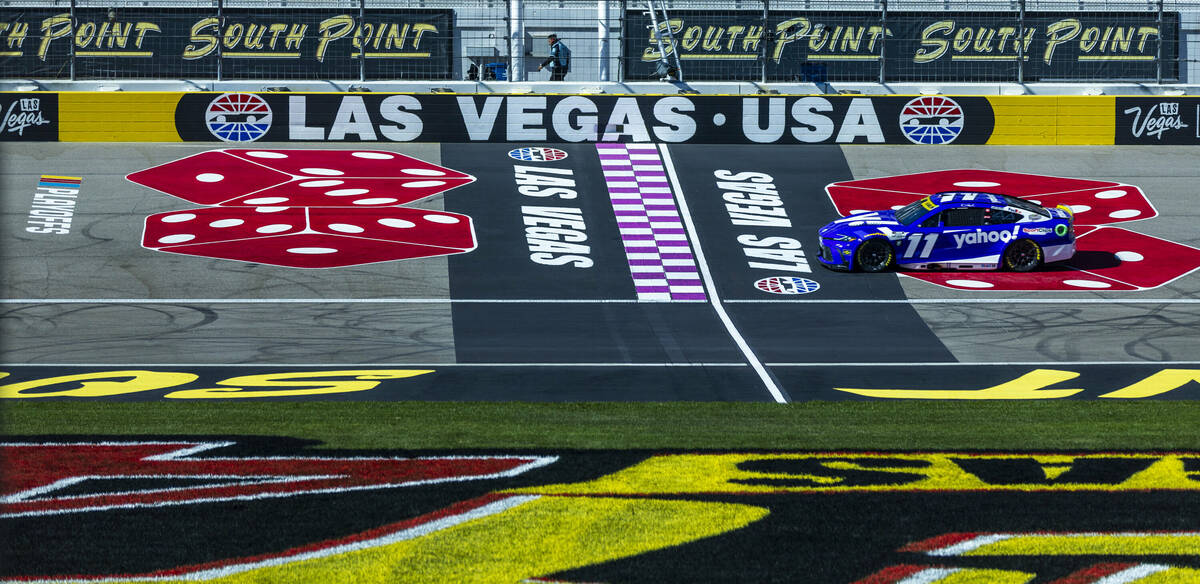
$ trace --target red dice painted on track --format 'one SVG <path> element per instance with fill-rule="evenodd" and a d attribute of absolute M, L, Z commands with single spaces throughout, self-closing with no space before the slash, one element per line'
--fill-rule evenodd
<path fill-rule="evenodd" d="M 207 205 L 316 207 L 321 206 L 371 207 L 407 204 L 471 182 L 475 179 L 466 174 L 393 152 L 364 150 L 274 150 L 226 149 L 205 152 L 128 175 L 131 181 L 195 203 Z"/>
<path fill-rule="evenodd" d="M 129 180 L 195 203 L 214 206 L 156 214 L 147 218 L 142 246 L 164 252 L 302 268 L 326 268 L 463 253 L 476 247 L 472 221 L 466 215 L 398 206 L 428 197 L 473 181 L 472 176 L 393 152 L 366 150 L 308 150 L 222 149 L 202 153 L 128 175 Z"/>
<path fill-rule="evenodd" d="M 961 290 L 1024 291 L 1135 291 L 1161 286 L 1200 268 L 1200 249 L 1108 225 L 1156 217 L 1157 212 L 1142 190 L 1137 186 L 1115 182 L 986 170 L 946 170 L 832 183 L 826 189 L 837 211 L 843 215 L 865 211 L 900 207 L 934 193 L 952 191 L 974 191 L 1010 194 L 1050 207 L 1065 205 L 1074 212 L 1077 252 L 1071 260 L 1046 265 L 1035 271 L 1026 273 L 996 272 L 903 272 L 907 276 L 942 286 Z"/>
<path fill-rule="evenodd" d="M 1007 194 L 1035 201 L 1045 206 L 1067 205 L 1075 212 L 1077 225 L 1098 225 L 1156 217 L 1157 212 L 1139 187 L 1115 182 L 986 170 L 963 170 L 959 169 L 838 182 L 827 185 L 827 191 L 838 212 L 844 216 L 857 212 L 897 208 L 934 193 L 953 191 L 974 191 Z"/>
<path fill-rule="evenodd" d="M 143 241 L 144 247 L 172 253 L 302 268 L 328 268 L 469 252 L 476 246 L 471 219 L 462 214 L 398 207 L 383 209 L 313 208 L 271 208 L 212 207 L 156 214 L 147 218 Z"/>

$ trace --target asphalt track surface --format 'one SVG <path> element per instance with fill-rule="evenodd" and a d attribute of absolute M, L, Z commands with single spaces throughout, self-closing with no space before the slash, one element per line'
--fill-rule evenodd
<path fill-rule="evenodd" d="M 1200 248 L 1199 147 L 955 147 L 671 145 L 658 148 L 697 268 L 702 294 L 668 301 L 640 299 L 607 186 L 601 153 L 593 143 L 562 146 L 568 157 L 553 163 L 575 181 L 576 198 L 532 197 L 518 192 L 514 169 L 513 144 L 253 144 L 262 150 L 307 148 L 393 151 L 470 174 L 478 180 L 409 206 L 467 214 L 474 222 L 478 248 L 465 254 L 326 269 L 301 269 L 163 253 L 141 247 L 145 217 L 195 205 L 127 181 L 125 175 L 215 148 L 211 145 L 41 143 L 4 147 L 0 223 L 2 307 L 0 361 L 15 378 L 67 371 L 172 366 L 233 372 L 279 367 L 335 369 L 435 366 L 452 374 L 421 389 L 374 395 L 370 399 L 799 401 L 832 397 L 818 388 L 855 379 L 878 384 L 878 372 L 903 383 L 978 388 L 981 371 L 1003 380 L 1042 366 L 1066 366 L 1094 377 L 1134 378 L 1163 366 L 1194 367 L 1200 360 L 1200 273 L 1193 272 L 1157 288 L 1134 291 L 991 292 L 948 289 L 900 274 L 842 274 L 816 265 L 815 229 L 838 216 L 823 187 L 836 181 L 956 168 L 974 168 L 1109 180 L 1141 186 L 1158 210 L 1158 217 L 1123 224 L 1129 230 Z M 576 208 L 585 224 L 587 266 L 537 264 L 525 230 L 526 206 L 555 206 Z M 736 225 L 717 182 L 738 172 L 769 176 L 786 209 L 788 224 Z M 43 175 L 83 177 L 69 235 L 27 233 L 34 190 Z M 812 272 L 754 267 L 745 236 L 761 243 L 772 237 L 799 240 Z M 800 276 L 819 283 L 819 291 L 778 296 L 757 289 L 754 282 L 769 276 Z"/>

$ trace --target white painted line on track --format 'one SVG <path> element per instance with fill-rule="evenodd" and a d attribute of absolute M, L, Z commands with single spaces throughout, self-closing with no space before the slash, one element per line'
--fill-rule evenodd
<path fill-rule="evenodd" d="M 764 303 L 861 304 L 1200 304 L 1200 299 L 1192 298 L 1158 299 L 1137 299 L 1077 298 L 1073 299 L 1061 298 L 1057 299 L 1043 298 L 912 298 L 908 299 L 729 299 L 726 303 L 760 304 Z"/>
<path fill-rule="evenodd" d="M 388 363 L 338 363 L 316 364 L 309 362 L 301 363 L 0 363 L 0 367 L 221 367 L 225 368 L 274 367 L 297 367 L 317 369 L 344 368 L 372 368 L 391 367 L 424 368 L 521 367 L 535 367 L 550 368 L 557 367 L 576 368 L 599 367 L 658 368 L 719 367 L 739 368 L 751 366 L 744 362 L 649 363 L 622 363 L 610 362 L 582 363 L 578 362 L 550 363 L 543 362 L 521 363 L 432 363 L 428 362 Z M 944 367 L 963 366 L 970 367 L 993 366 L 1042 366 L 1065 367 L 1086 365 L 1114 366 L 1129 365 L 1152 366 L 1200 366 L 1200 361 L 1033 361 L 1011 362 L 775 362 L 764 364 L 771 367 Z"/>
<path fill-rule="evenodd" d="M 190 298 L 146 299 L 60 298 L 58 299 L 0 299 L 0 304 L 185 304 L 190 303 L 213 304 L 658 304 L 666 301 L 659 302 L 634 299 L 458 299 L 436 298 L 384 298 L 298 299 L 294 298 L 272 299 L 248 299 L 226 298 L 220 299 Z M 687 303 L 706 304 L 704 300 L 677 300 L 673 303 Z"/>
<path fill-rule="evenodd" d="M 668 148 L 666 144 L 659 144 L 658 149 L 661 155 L 665 169 L 675 193 L 675 199 L 692 246 L 699 272 L 707 289 L 709 302 L 729 334 L 741 351 L 747 362 L 755 371 L 774 400 L 778 403 L 788 403 L 787 399 L 773 378 L 737 329 L 726 311 L 720 298 L 702 249 L 697 230 Z"/>
<path fill-rule="evenodd" d="M 1067 367 L 1085 365 L 1133 365 L 1156 366 L 1187 365 L 1200 365 L 1200 361 L 1011 361 L 1007 362 L 794 362 L 768 363 L 773 367 L 886 367 L 890 366 L 907 367 L 968 366 L 972 367 L 987 366 L 1042 366 Z"/>
<path fill-rule="evenodd" d="M 163 299 L 143 298 L 34 298 L 30 299 L 0 299 L 0 304 L 183 304 L 191 303 L 212 304 L 640 304 L 679 303 L 708 304 L 703 300 L 650 301 L 635 299 L 463 299 L 437 298 L 281 298 L 277 299 L 233 298 L 167 298 Z M 913 304 L 1128 304 L 1200 304 L 1199 298 L 1150 299 L 1123 299 L 1086 298 L 1066 299 L 1027 298 L 926 298 L 922 299 L 734 299 L 722 300 L 727 304 Z"/>
<path fill-rule="evenodd" d="M 0 363 L 0 367 L 224 367 L 297 367 L 321 369 L 354 367 L 361 368 L 399 367 L 412 368 L 475 367 L 567 367 L 575 368 L 600 367 L 663 368 L 710 367 L 747 367 L 748 363 L 742 362 L 657 363 L 616 363 L 608 362 L 586 363 L 433 363 L 426 362 L 410 363 L 341 363 L 315 364 L 310 363 L 238 363 L 234 364 L 222 363 Z"/>

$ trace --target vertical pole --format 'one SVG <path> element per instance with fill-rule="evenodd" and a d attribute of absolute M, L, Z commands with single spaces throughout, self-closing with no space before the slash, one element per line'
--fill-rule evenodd
<path fill-rule="evenodd" d="M 878 83 L 882 85 L 886 82 L 886 58 L 887 54 L 886 50 L 887 44 L 887 20 L 888 4 L 887 0 L 881 0 L 881 13 L 880 24 L 881 28 L 880 59 L 878 73 Z"/>
<path fill-rule="evenodd" d="M 367 45 L 365 38 L 359 51 L 359 56 L 360 60 L 359 67 L 359 82 L 365 82 L 366 78 L 366 57 Z M 360 31 L 366 22 L 365 9 L 366 11 L 366 0 L 360 0 L 359 5 L 359 20 L 358 25 Z"/>
<path fill-rule="evenodd" d="M 218 36 L 217 49 L 217 69 L 216 78 L 218 82 L 223 80 L 223 31 L 224 27 L 223 4 L 223 0 L 217 0 L 217 16 Z"/>
<path fill-rule="evenodd" d="M 627 15 L 628 11 L 627 0 L 620 0 L 620 36 L 621 44 L 619 47 L 620 51 L 618 61 L 618 82 L 625 82 L 626 78 L 626 60 L 630 55 L 625 54 L 625 50 L 626 44 L 624 40 L 630 33 L 628 29 L 628 20 Z"/>
<path fill-rule="evenodd" d="M 523 58 L 525 53 L 523 9 L 523 0 L 510 0 L 508 7 L 509 13 L 509 39 L 510 61 L 508 73 L 508 81 L 525 81 L 525 75 Z"/>
<path fill-rule="evenodd" d="M 1156 56 L 1156 84 L 1162 85 L 1163 79 L 1163 30 L 1164 4 L 1163 0 L 1158 0 L 1157 5 L 1157 18 L 1158 38 Z"/>
<path fill-rule="evenodd" d="M 75 45 L 74 41 L 75 35 L 76 11 L 76 0 L 71 0 L 70 5 L 70 24 L 71 38 L 68 45 L 69 49 L 69 73 L 71 82 L 76 80 L 75 55 Z"/>
<path fill-rule="evenodd" d="M 610 41 L 609 37 L 610 33 L 610 18 L 608 0 L 597 0 L 597 31 L 598 41 L 597 52 L 598 50 L 599 81 L 609 82 L 609 78 L 610 62 L 609 64 L 610 51 L 609 47 Z"/>
<path fill-rule="evenodd" d="M 767 28 L 769 21 L 769 0 L 762 0 L 762 25 L 763 29 L 760 44 L 761 48 L 760 53 L 760 83 L 767 84 L 767 44 Z"/>
<path fill-rule="evenodd" d="M 1024 65 L 1025 57 L 1024 53 L 1025 21 L 1025 12 L 1026 4 L 1025 0 L 1018 0 L 1019 13 L 1018 18 L 1017 60 L 1017 82 L 1023 85 L 1025 81 L 1024 72 Z"/>

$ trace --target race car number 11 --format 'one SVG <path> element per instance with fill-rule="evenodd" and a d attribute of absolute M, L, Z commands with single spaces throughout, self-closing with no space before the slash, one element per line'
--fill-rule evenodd
<path fill-rule="evenodd" d="M 907 239 L 908 243 L 903 253 L 903 257 L 908 258 L 918 257 L 921 258 L 928 258 L 931 253 L 938 238 L 939 234 L 935 233 L 923 234 L 918 233 L 909 235 Z M 919 256 L 915 256 L 918 247 L 920 246 L 922 238 L 925 240 Z"/>

